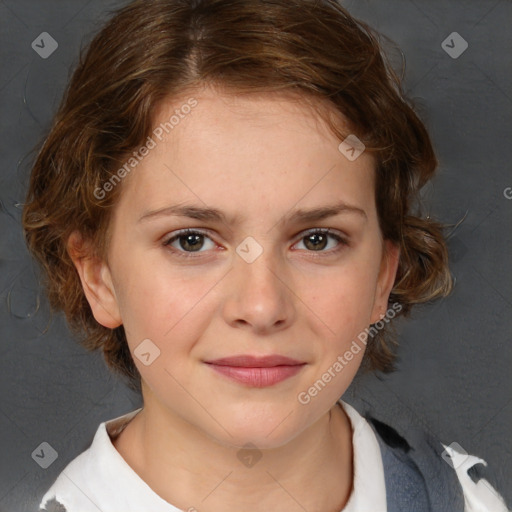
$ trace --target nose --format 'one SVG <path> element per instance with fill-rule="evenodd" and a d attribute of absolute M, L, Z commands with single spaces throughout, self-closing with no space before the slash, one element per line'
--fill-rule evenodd
<path fill-rule="evenodd" d="M 229 279 L 224 284 L 226 292 L 223 313 L 226 322 L 233 327 L 248 329 L 257 334 L 269 334 L 286 328 L 293 323 L 296 313 L 294 301 L 294 295 L 290 281 L 291 277 L 285 268 L 284 262 L 280 261 L 270 250 L 263 250 L 262 254 L 254 261 L 249 263 L 237 254 L 234 261 L 234 266 L 229 275 Z"/>

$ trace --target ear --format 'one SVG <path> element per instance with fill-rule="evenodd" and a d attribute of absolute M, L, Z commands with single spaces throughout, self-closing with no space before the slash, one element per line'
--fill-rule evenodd
<path fill-rule="evenodd" d="M 399 262 L 400 250 L 397 245 L 388 240 L 384 240 L 383 245 L 383 251 L 377 284 L 373 309 L 370 323 L 375 323 L 384 317 L 387 310 L 389 297 L 394 284 Z"/>
<path fill-rule="evenodd" d="M 85 242 L 82 236 L 78 231 L 74 231 L 68 238 L 67 249 L 69 255 L 78 272 L 84 292 L 89 303 L 95 319 L 103 326 L 109 328 L 115 328 L 122 324 L 122 321 L 109 267 L 106 263 L 97 256 L 89 242 Z"/>

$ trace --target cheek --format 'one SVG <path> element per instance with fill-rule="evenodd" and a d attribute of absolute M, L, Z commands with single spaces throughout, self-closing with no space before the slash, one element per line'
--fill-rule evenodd
<path fill-rule="evenodd" d="M 325 405 L 334 403 L 348 388 L 361 364 L 366 348 L 364 333 L 370 323 L 375 287 L 375 275 L 369 267 L 352 267 L 343 270 L 322 282 L 325 292 L 319 293 L 317 289 L 309 298 L 315 318 L 314 322 L 320 328 L 316 334 L 315 363 L 306 375 L 297 399 L 300 404 L 307 405 L 311 404 L 315 411 L 320 411 Z"/>
<path fill-rule="evenodd" d="M 186 279 L 179 267 L 172 267 L 159 260 L 150 261 L 147 257 L 143 264 L 125 264 L 119 268 L 130 279 L 125 279 L 119 301 L 123 322 L 131 351 L 144 339 L 150 338 L 162 351 L 175 352 L 181 349 L 183 343 L 192 343 L 201 331 L 209 315 L 205 310 L 215 292 L 212 289 L 220 277 L 203 275 L 194 276 L 187 273 Z"/>
<path fill-rule="evenodd" d="M 378 272 L 370 265 L 359 263 L 342 269 L 323 279 L 308 300 L 312 309 L 323 323 L 329 328 L 331 336 L 338 340 L 346 340 L 347 336 L 355 336 L 363 329 L 369 325 L 374 303 L 377 277 Z"/>
<path fill-rule="evenodd" d="M 159 395 L 179 396 L 180 388 L 171 376 L 179 368 L 179 374 L 192 375 L 195 368 L 190 352 L 208 326 L 212 313 L 212 288 L 215 283 L 205 278 L 184 279 L 175 274 L 164 276 L 154 267 L 152 272 L 138 274 L 136 279 L 132 279 L 130 285 L 131 292 L 123 297 L 123 305 L 122 316 L 129 347 L 136 365 L 143 379 L 151 389 Z M 138 355 L 150 352 L 150 364 L 146 365 Z"/>

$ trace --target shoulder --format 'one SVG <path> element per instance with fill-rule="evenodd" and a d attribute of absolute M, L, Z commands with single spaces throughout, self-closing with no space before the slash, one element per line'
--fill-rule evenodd
<path fill-rule="evenodd" d="M 100 424 L 97 429 L 90 447 L 79 455 L 68 464 L 42 498 L 40 505 L 40 512 L 67 512 L 71 511 L 90 512 L 97 512 L 102 503 L 109 498 L 112 479 L 119 476 L 123 466 L 120 456 L 113 447 L 109 436 L 118 433 L 140 409 L 122 416 Z"/>
<path fill-rule="evenodd" d="M 94 474 L 94 469 L 97 465 L 98 461 L 102 454 L 103 449 L 102 437 L 107 435 L 104 422 L 98 427 L 91 446 L 68 464 L 42 498 L 40 506 L 40 512 L 66 512 L 74 510 L 80 510 L 85 512 L 98 510 L 94 503 L 95 488 L 96 480 Z"/>
<path fill-rule="evenodd" d="M 455 443 L 447 446 L 428 432 L 419 428 L 410 428 L 406 434 L 401 434 L 392 426 L 377 419 L 371 411 L 365 411 L 363 416 L 375 433 L 381 449 L 387 493 L 390 500 L 395 500 L 395 504 L 387 507 L 389 511 L 402 510 L 428 510 L 456 512 L 509 512 L 503 499 L 484 477 L 482 469 L 487 465 L 484 460 L 466 453 Z"/>
<path fill-rule="evenodd" d="M 466 452 L 456 443 L 451 443 L 449 446 L 443 444 L 444 451 L 442 455 L 448 463 L 455 471 L 463 489 L 466 507 L 466 512 L 478 512 L 482 511 L 503 512 L 510 512 L 504 500 L 501 496 L 485 477 L 485 469 L 487 465 L 486 461 L 475 456 L 470 455 Z"/>
<path fill-rule="evenodd" d="M 409 430 L 406 436 L 399 434 L 397 430 L 389 425 L 368 414 L 366 418 L 376 434 L 381 449 L 388 499 L 388 509 L 397 510 L 464 512 L 464 499 L 463 490 L 455 472 L 442 458 L 443 446 L 425 431 L 418 429 Z M 392 508 L 389 501 L 394 500 Z"/>

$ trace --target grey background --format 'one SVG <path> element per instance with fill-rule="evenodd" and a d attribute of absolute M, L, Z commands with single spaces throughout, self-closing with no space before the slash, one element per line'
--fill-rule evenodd
<path fill-rule="evenodd" d="M 406 58 L 404 87 L 431 132 L 440 162 L 440 175 L 423 192 L 430 213 L 453 225 L 464 218 L 449 240 L 456 286 L 452 297 L 416 311 L 412 320 L 400 323 L 399 370 L 388 376 L 365 375 L 358 377 L 344 398 L 360 409 L 371 407 L 376 415 L 405 433 L 411 425 L 420 425 L 446 444 L 453 442 L 490 463 L 486 476 L 512 504 L 512 381 L 511 288 L 512 200 L 505 198 L 507 187 L 512 187 L 512 1 L 355 0 L 342 2 L 351 12 L 399 44 Z M 109 373 L 100 355 L 87 353 L 73 340 L 61 315 L 51 317 L 37 281 L 37 270 L 25 247 L 19 221 L 35 145 L 43 138 L 83 41 L 88 41 L 105 19 L 107 10 L 123 2 L 74 0 L 0 0 L 0 100 L 1 104 L 0 237 L 0 511 L 17 512 L 36 510 L 40 497 L 70 460 L 87 448 L 99 423 L 139 407 L 140 398 Z M 49 32 L 60 46 L 48 59 L 42 59 L 30 46 L 41 32 Z M 440 45 L 455 30 L 470 44 L 460 58 L 452 59 Z M 44 470 L 30 456 L 43 441 L 56 449 L 59 458 Z M 401 53 L 392 49 L 396 61 L 400 66 Z"/>

